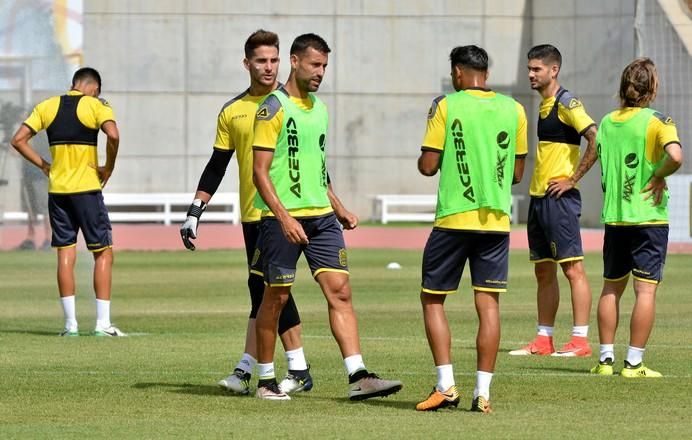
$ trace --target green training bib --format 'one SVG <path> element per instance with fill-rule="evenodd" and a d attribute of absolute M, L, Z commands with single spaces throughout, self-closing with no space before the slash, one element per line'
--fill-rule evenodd
<path fill-rule="evenodd" d="M 278 196 L 286 209 L 318 208 L 331 206 L 327 194 L 327 178 L 325 149 L 328 124 L 328 112 L 323 102 L 313 94 L 308 94 L 314 105 L 310 110 L 301 109 L 280 89 L 267 96 L 274 96 L 279 100 L 284 111 L 282 128 L 279 134 L 269 174 Z M 255 202 L 255 207 L 264 210 L 269 209 L 258 193 Z"/>
<path fill-rule="evenodd" d="M 511 98 L 497 93 L 492 97 L 477 97 L 462 91 L 446 96 L 448 109 L 445 140 L 441 161 L 436 218 L 486 207 L 510 214 L 511 208 L 511 189 L 514 170 L 518 116 L 515 101 Z"/>
<path fill-rule="evenodd" d="M 668 221 L 667 205 L 669 196 L 666 189 L 662 202 L 657 206 L 653 206 L 653 199 L 643 200 L 647 195 L 640 192 L 647 184 L 660 164 L 649 162 L 646 158 L 646 134 L 650 118 L 654 117 L 654 110 L 645 107 L 629 120 L 622 122 L 613 120 L 612 113 L 605 116 L 598 129 L 597 140 L 598 157 L 601 163 L 601 178 L 603 193 L 603 206 L 600 220 L 604 223 L 615 223 L 619 222 L 640 223 L 655 221 Z"/>

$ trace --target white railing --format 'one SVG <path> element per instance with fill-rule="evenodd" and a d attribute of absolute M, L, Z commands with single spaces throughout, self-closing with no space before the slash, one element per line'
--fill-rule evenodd
<path fill-rule="evenodd" d="M 185 221 L 187 210 L 193 199 L 193 194 L 187 193 L 114 193 L 104 192 L 104 201 L 108 210 L 111 222 L 161 222 L 168 225 Z M 201 217 L 201 221 L 212 222 L 230 222 L 237 225 L 240 221 L 240 205 L 238 193 L 216 193 L 213 197 L 206 212 Z M 27 212 L 5 212 L 2 217 L 6 221 L 24 221 L 28 220 Z"/>
<path fill-rule="evenodd" d="M 666 178 L 666 182 L 668 186 L 670 198 L 668 206 L 669 218 L 669 242 L 688 243 L 692 242 L 692 225 L 690 217 L 690 213 L 692 192 L 692 174 L 675 174 Z"/>
<path fill-rule="evenodd" d="M 437 195 L 413 195 L 391 194 L 384 194 L 380 195 L 376 195 L 374 199 L 375 204 L 374 209 L 375 217 L 379 211 L 379 221 L 384 224 L 395 221 L 432 222 L 434 219 L 437 199 Z M 514 224 L 518 223 L 518 203 L 525 198 L 523 195 L 512 195 L 511 219 Z M 397 211 L 396 208 L 404 208 L 404 211 Z"/>

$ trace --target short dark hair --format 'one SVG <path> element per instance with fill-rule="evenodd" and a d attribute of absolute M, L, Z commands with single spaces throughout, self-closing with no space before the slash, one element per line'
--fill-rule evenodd
<path fill-rule="evenodd" d="M 275 46 L 279 51 L 279 39 L 277 34 L 272 32 L 260 29 L 250 35 L 246 41 L 244 47 L 245 57 L 249 59 L 253 56 L 254 50 L 261 46 Z"/>
<path fill-rule="evenodd" d="M 84 67 L 77 70 L 74 74 L 72 80 L 72 84 L 73 88 L 77 83 L 84 81 L 95 81 L 98 85 L 100 90 L 101 86 L 101 77 L 98 71 L 93 68 L 89 67 Z"/>
<path fill-rule="evenodd" d="M 541 60 L 546 64 L 556 64 L 561 68 L 562 58 L 561 54 L 555 46 L 548 44 L 540 44 L 542 45 L 537 45 L 531 48 L 527 54 L 528 60 L 537 59 Z"/>
<path fill-rule="evenodd" d="M 479 71 L 488 71 L 488 53 L 483 49 L 474 45 L 468 45 L 466 46 L 458 46 L 451 50 L 450 57 L 451 67 L 453 68 L 457 65 Z"/>
<path fill-rule="evenodd" d="M 330 53 L 331 51 L 326 41 L 321 37 L 313 33 L 299 35 L 293 42 L 290 51 L 291 55 L 302 53 L 309 48 L 312 48 L 324 54 Z"/>

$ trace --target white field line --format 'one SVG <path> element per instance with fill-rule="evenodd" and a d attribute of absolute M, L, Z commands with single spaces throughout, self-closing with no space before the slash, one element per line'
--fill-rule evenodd
<path fill-rule="evenodd" d="M 383 341 L 399 341 L 403 342 L 410 341 L 426 341 L 425 336 L 417 337 L 378 337 L 360 336 L 360 340 Z M 647 344 L 647 348 L 658 348 L 675 349 L 692 350 L 692 345 L 678 345 L 656 344 Z M 509 345 L 516 348 L 520 346 L 525 345 L 529 342 L 528 340 L 522 341 L 510 341 L 502 339 L 501 342 L 502 345 Z M 451 343 L 462 345 L 474 345 L 476 340 L 457 339 L 453 338 Z M 333 339 L 332 335 L 309 335 L 303 334 L 301 338 L 310 339 Z M 598 342 L 592 342 L 592 345 L 597 346 Z"/>
<path fill-rule="evenodd" d="M 58 376 L 71 375 L 94 376 L 130 376 L 134 377 L 151 376 L 180 376 L 186 373 L 196 376 L 202 375 L 223 377 L 229 373 L 225 371 L 209 371 L 203 372 L 192 370 L 177 370 L 173 371 L 165 370 L 160 370 L 114 371 L 72 370 L 68 372 L 62 371 L 40 370 L 26 371 L 33 376 Z M 591 374 L 587 371 L 581 372 L 530 371 L 505 371 L 501 370 L 493 377 L 563 377 L 604 380 L 604 376 Z M 394 374 L 404 376 L 431 376 L 431 371 L 398 371 Z M 667 374 L 660 380 L 673 379 L 692 379 L 692 375 L 671 375 Z M 340 377 L 344 375 L 340 372 L 320 371 L 320 376 Z M 454 376 L 475 377 L 476 372 L 461 372 L 455 371 Z M 614 374 L 612 378 L 619 378 L 619 374 Z"/>
<path fill-rule="evenodd" d="M 413 342 L 426 342 L 425 336 L 417 337 L 410 336 L 408 337 L 390 337 L 368 336 L 360 336 L 360 340 L 372 341 Z M 164 336 L 168 337 L 176 335 L 183 336 L 193 336 L 197 333 L 177 333 L 173 334 L 167 333 L 127 332 L 126 332 L 128 336 L 138 337 L 143 336 Z M 676 350 L 692 350 L 692 345 L 647 344 L 647 348 L 675 349 Z M 529 340 L 521 341 L 512 341 L 501 339 L 502 348 L 506 348 L 502 346 L 508 346 L 516 348 L 523 345 L 527 344 Z M 474 339 L 459 339 L 453 338 L 452 343 L 458 345 L 468 345 L 472 346 L 476 343 Z M 303 334 L 301 338 L 308 339 L 333 339 L 333 335 L 317 335 Z M 597 347 L 598 343 L 592 340 L 592 346 Z M 92 336 L 86 333 L 79 336 Z"/>

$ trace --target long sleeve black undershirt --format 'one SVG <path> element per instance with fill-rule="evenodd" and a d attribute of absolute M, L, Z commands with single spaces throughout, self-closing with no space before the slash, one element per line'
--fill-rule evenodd
<path fill-rule="evenodd" d="M 221 150 L 215 149 L 200 178 L 197 191 L 203 191 L 212 196 L 217 190 L 225 174 L 228 165 L 233 155 L 234 150 Z"/>

